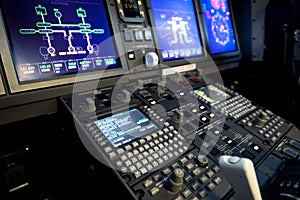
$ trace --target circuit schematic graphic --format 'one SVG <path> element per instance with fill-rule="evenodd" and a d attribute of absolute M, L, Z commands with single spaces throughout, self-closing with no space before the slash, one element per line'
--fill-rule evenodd
<path fill-rule="evenodd" d="M 76 13 L 77 17 L 81 19 L 81 23 L 63 23 L 62 16 L 63 18 L 63 13 L 59 9 L 55 8 L 53 10 L 53 14 L 57 21 L 56 23 L 52 23 L 47 21 L 47 14 L 48 16 L 47 8 L 41 5 L 37 5 L 35 8 L 36 15 L 41 16 L 41 21 L 36 22 L 37 29 L 23 28 L 18 31 L 22 34 L 38 34 L 42 35 L 43 40 L 47 41 L 48 46 L 40 46 L 39 51 L 45 60 L 47 60 L 49 55 L 53 57 L 57 55 L 57 54 L 61 56 L 68 55 L 87 54 L 93 54 L 98 55 L 99 49 L 98 44 L 92 44 L 92 34 L 104 34 L 104 29 L 98 28 L 92 29 L 91 24 L 86 21 L 87 14 L 86 10 L 81 7 L 76 8 Z M 54 34 L 62 34 L 63 37 L 67 44 L 67 50 L 58 52 L 53 44 L 54 38 L 55 40 Z M 83 39 L 86 40 L 86 45 L 85 47 L 73 45 L 74 35 L 76 34 L 81 34 Z"/>

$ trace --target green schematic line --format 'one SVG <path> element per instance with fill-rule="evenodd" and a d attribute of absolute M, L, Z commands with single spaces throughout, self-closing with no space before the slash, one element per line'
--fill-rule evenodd
<path fill-rule="evenodd" d="M 86 12 L 85 10 L 80 7 L 76 10 L 77 16 L 82 19 L 82 23 L 76 24 L 64 24 L 61 22 L 62 14 L 59 10 L 55 8 L 54 11 L 54 15 L 58 20 L 58 24 L 54 24 L 49 22 L 45 22 L 45 20 L 44 16 L 47 15 L 47 11 L 45 7 L 43 7 L 39 5 L 35 7 L 36 13 L 36 14 L 41 16 L 42 20 L 42 22 L 38 22 L 37 21 L 36 26 L 40 28 L 45 28 L 42 30 L 48 30 L 46 31 L 41 31 L 41 29 L 35 30 L 37 29 L 21 29 L 18 31 L 22 34 L 37 34 L 35 33 L 44 34 L 52 34 L 58 31 L 53 30 L 47 28 L 54 27 L 79 27 L 77 28 L 88 30 L 88 31 L 82 31 L 79 33 L 86 34 L 93 34 L 91 33 L 98 34 L 103 34 L 105 33 L 104 29 L 97 29 L 89 30 L 91 26 L 91 24 L 85 22 Z"/>
<path fill-rule="evenodd" d="M 51 39 L 52 40 L 54 39 L 49 36 L 55 34 L 53 33 L 58 33 L 63 34 L 67 41 L 69 46 L 68 48 L 68 52 L 76 52 L 75 48 L 72 43 L 73 38 L 73 34 L 79 34 L 87 36 L 83 39 L 85 39 L 87 43 L 87 49 L 90 53 L 94 53 L 94 48 L 91 42 L 91 37 L 88 35 L 95 34 L 103 34 L 105 33 L 104 29 L 91 29 L 91 23 L 86 23 L 85 19 L 87 16 L 86 10 L 80 7 L 76 9 L 76 13 L 78 18 L 80 18 L 82 22 L 77 24 L 69 24 L 71 23 L 64 24 L 62 21 L 63 13 L 57 8 L 53 9 L 54 13 L 53 14 L 55 18 L 57 18 L 58 23 L 51 23 L 46 21 L 44 17 L 48 15 L 46 7 L 39 5 L 35 6 L 36 15 L 41 16 L 41 20 L 35 24 L 38 29 L 26 28 L 19 29 L 19 33 L 25 35 L 31 35 L 36 34 L 45 35 L 47 38 L 48 47 L 47 49 L 51 56 L 55 56 L 55 49 L 52 45 Z M 70 30 L 54 30 L 55 27 L 61 27 L 62 29 L 65 27 Z"/>

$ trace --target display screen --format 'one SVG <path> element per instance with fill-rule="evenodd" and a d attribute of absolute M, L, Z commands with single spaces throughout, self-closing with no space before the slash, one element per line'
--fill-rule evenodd
<path fill-rule="evenodd" d="M 196 17 L 194 5 L 192 0 L 150 0 L 152 13 L 154 21 L 155 28 L 159 43 L 161 52 L 162 59 L 165 61 L 200 56 L 204 55 L 202 47 L 199 28 L 198 23 Z"/>
<path fill-rule="evenodd" d="M 211 54 L 219 54 L 238 51 L 237 46 L 235 32 L 233 28 L 233 23 L 231 15 L 231 11 L 227 0 L 201 0 L 202 10 L 203 8 L 204 21 L 206 29 L 209 48 Z"/>
<path fill-rule="evenodd" d="M 231 95 L 222 90 L 217 87 L 213 85 L 207 85 L 209 86 L 204 86 L 200 88 L 199 89 L 194 91 L 195 94 L 208 102 L 213 105 L 231 97 Z"/>
<path fill-rule="evenodd" d="M 138 0 L 121 0 L 124 13 L 125 18 L 126 17 L 133 18 L 140 18 L 140 14 L 139 7 L 137 1 Z"/>
<path fill-rule="evenodd" d="M 117 56 L 114 42 L 111 38 L 112 34 L 108 21 L 106 10 L 103 0 L 85 0 L 79 1 L 57 0 L 6 0 L 1 2 L 1 8 L 11 46 L 12 54 L 18 79 L 21 84 L 30 81 L 39 81 L 45 79 L 52 79 L 59 76 L 81 72 L 97 70 L 109 68 L 115 68 L 120 66 Z"/>
<path fill-rule="evenodd" d="M 158 127 L 153 123 L 141 112 L 138 109 L 134 108 L 130 110 L 123 112 L 95 121 L 94 122 L 96 125 L 107 138 L 114 147 L 117 147 L 127 143 L 135 139 L 156 131 L 158 130 Z"/>

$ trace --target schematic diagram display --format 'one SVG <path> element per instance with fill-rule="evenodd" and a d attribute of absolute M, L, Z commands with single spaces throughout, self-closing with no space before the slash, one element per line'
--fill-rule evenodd
<path fill-rule="evenodd" d="M 16 70 L 20 82 L 53 78 L 58 76 L 80 72 L 119 67 L 114 41 L 110 37 L 112 36 L 108 21 L 104 3 L 102 0 L 77 1 L 48 1 L 44 0 L 36 1 L 22 1 L 13 0 L 9 1 L 3 1 L 3 11 L 9 39 L 10 39 Z"/>
<path fill-rule="evenodd" d="M 114 147 L 118 147 L 131 141 L 142 136 L 152 133 L 158 130 L 158 127 L 153 123 L 141 112 L 136 108 L 131 109 L 131 110 L 123 112 L 95 121 L 94 122 L 96 125 L 107 138 Z"/>
<path fill-rule="evenodd" d="M 213 85 L 207 85 L 209 86 L 204 86 L 194 91 L 195 94 L 205 100 L 212 105 L 220 102 L 233 96 L 231 96 L 231 95 L 226 92 L 225 92 L 217 87 Z"/>
<path fill-rule="evenodd" d="M 160 46 L 163 61 L 173 60 L 198 56 L 202 56 L 204 55 L 202 47 L 198 23 L 196 17 L 195 12 L 194 5 L 192 0 L 166 0 L 162 1 L 158 0 L 151 0 L 150 2 L 159 44 Z"/>
<path fill-rule="evenodd" d="M 227 0 L 201 0 L 202 10 L 203 8 L 204 21 L 206 29 L 207 39 L 209 45 L 209 49 L 211 54 L 218 54 L 237 51 L 236 37 L 234 32 L 233 23 L 231 15 L 231 11 L 229 6 Z"/>

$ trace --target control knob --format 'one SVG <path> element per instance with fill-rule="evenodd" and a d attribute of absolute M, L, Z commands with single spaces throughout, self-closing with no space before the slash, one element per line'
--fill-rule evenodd
<path fill-rule="evenodd" d="M 145 63 L 147 68 L 149 68 L 156 67 L 158 64 L 158 59 L 159 61 L 157 54 L 154 52 L 148 52 L 147 54 L 146 52 L 145 59 Z"/>
<path fill-rule="evenodd" d="M 94 100 L 90 97 L 89 97 L 84 100 L 82 109 L 83 111 L 88 113 L 95 112 L 96 110 L 96 108 Z"/>
<path fill-rule="evenodd" d="M 169 177 L 167 181 L 166 182 L 165 186 L 166 190 L 167 190 L 172 193 L 175 194 L 179 192 L 183 184 L 183 180 L 184 174 L 183 170 L 179 168 L 176 168 L 173 172 Z"/>
<path fill-rule="evenodd" d="M 195 160 L 195 161 L 200 167 L 204 167 L 203 168 L 208 166 L 208 159 L 205 155 L 201 154 L 198 154 Z"/>
<path fill-rule="evenodd" d="M 184 113 L 181 111 L 183 110 L 181 110 L 177 108 L 177 109 L 174 110 L 173 113 L 172 117 L 171 117 L 173 121 L 177 123 L 181 123 L 183 120 Z"/>
<path fill-rule="evenodd" d="M 137 81 L 137 89 L 140 90 L 144 89 L 144 81 L 140 79 Z"/>
<path fill-rule="evenodd" d="M 125 89 L 123 89 L 121 93 L 122 94 L 118 94 L 120 95 L 118 96 L 120 101 L 125 102 L 126 103 L 130 101 L 131 97 L 131 95 L 129 91 Z"/>
<path fill-rule="evenodd" d="M 254 119 L 252 123 L 257 127 L 262 127 L 266 122 L 268 118 L 268 117 L 267 113 L 263 112 L 260 112 L 258 116 Z"/>

